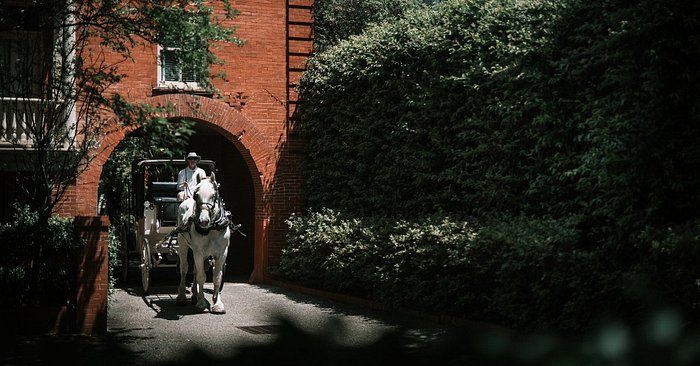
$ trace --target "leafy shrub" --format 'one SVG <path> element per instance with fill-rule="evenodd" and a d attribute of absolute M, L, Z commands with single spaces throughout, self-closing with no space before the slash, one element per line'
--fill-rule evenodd
<path fill-rule="evenodd" d="M 284 249 L 281 263 L 270 272 L 274 275 L 310 286 L 372 299 L 393 306 L 417 309 L 432 313 L 466 317 L 490 318 L 495 321 L 522 327 L 527 321 L 541 321 L 536 317 L 546 313 L 550 320 L 558 320 L 562 309 L 568 305 L 578 311 L 575 294 L 586 289 L 586 280 L 580 271 L 593 261 L 579 261 L 585 254 L 568 252 L 576 238 L 576 233 L 554 221 L 521 219 L 514 223 L 500 223 L 478 229 L 466 222 L 434 217 L 421 222 L 397 221 L 376 218 L 365 221 L 348 218 L 328 208 L 317 212 L 309 212 L 305 215 L 294 215 L 289 221 L 288 246 Z M 545 307 L 556 307 L 557 311 L 537 312 Z"/>
<path fill-rule="evenodd" d="M 110 304 L 116 289 L 115 286 L 117 281 L 115 271 L 119 269 L 121 248 L 123 244 L 121 242 L 119 238 L 119 226 L 114 224 L 109 225 L 108 240 L 109 259 L 108 264 L 108 297 Z"/>
<path fill-rule="evenodd" d="M 588 326 L 595 315 L 607 311 L 602 307 L 615 307 L 613 303 L 607 301 L 619 288 L 617 266 L 605 259 L 605 254 L 598 250 L 583 250 L 577 247 L 580 233 L 575 229 L 575 220 L 556 220 L 545 218 L 514 217 L 504 221 L 494 221 L 482 227 L 475 252 L 481 259 L 475 263 L 482 282 L 482 305 L 484 312 L 480 319 L 491 319 L 503 324 L 534 329 L 552 328 L 557 329 L 576 329 Z"/>
<path fill-rule="evenodd" d="M 351 272 L 359 269 L 363 270 L 363 266 L 355 265 L 373 256 L 376 245 L 372 235 L 358 219 L 347 220 L 331 210 L 323 210 L 319 212 L 310 212 L 307 216 L 293 215 L 286 221 L 289 226 L 287 246 L 282 251 L 287 254 L 279 265 L 271 269 L 272 273 L 284 275 L 309 285 L 321 288 L 331 288 L 337 291 L 344 291 L 360 295 L 366 295 L 369 290 L 363 288 L 367 282 L 365 277 Z"/>
<path fill-rule="evenodd" d="M 272 275 L 308 286 L 375 300 L 388 306 L 419 310 L 428 313 L 483 320 L 522 329 L 583 330 L 596 326 L 607 317 L 636 322 L 663 307 L 674 306 L 692 321 L 693 304 L 698 304 L 697 270 L 692 267 L 698 251 L 688 247 L 698 235 L 682 238 L 665 237 L 664 241 L 653 244 L 642 254 L 646 259 L 628 263 L 606 248 L 581 249 L 578 244 L 581 240 L 576 218 L 558 220 L 540 217 L 512 217 L 484 222 L 477 227 L 469 223 L 436 216 L 422 221 L 393 220 L 378 218 L 363 220 L 349 217 L 328 209 L 289 218 L 288 246 L 284 249 L 280 264 L 270 270 Z"/>
<path fill-rule="evenodd" d="M 81 241 L 74 229 L 72 218 L 51 217 L 46 226 L 38 226 L 38 214 L 18 205 L 12 222 L 0 224 L 0 249 L 4 254 L 0 262 L 0 290 L 3 294 L 0 303 L 0 307 L 9 308 L 31 306 L 50 306 L 63 305 L 73 300 L 74 296 L 76 276 L 76 254 L 81 245 Z"/>

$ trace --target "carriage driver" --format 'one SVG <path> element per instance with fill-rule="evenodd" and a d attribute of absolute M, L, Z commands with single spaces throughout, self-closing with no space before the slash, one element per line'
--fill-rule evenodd
<path fill-rule="evenodd" d="M 204 170 L 196 165 L 200 161 L 201 157 L 194 152 L 190 152 L 186 157 L 187 165 L 188 166 L 179 171 L 177 183 L 178 194 L 177 195 L 177 199 L 181 202 L 188 198 L 192 198 L 192 190 L 197 183 L 196 177 L 205 178 L 206 174 Z"/>

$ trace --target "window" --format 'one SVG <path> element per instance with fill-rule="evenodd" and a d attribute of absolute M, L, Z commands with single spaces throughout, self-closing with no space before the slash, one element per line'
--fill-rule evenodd
<path fill-rule="evenodd" d="M 162 88 L 177 89 L 201 89 L 198 83 L 199 79 L 194 71 L 193 67 L 181 66 L 177 56 L 178 48 L 166 47 L 159 47 L 159 53 L 158 86 Z"/>
<path fill-rule="evenodd" d="M 0 97 L 40 97 L 42 88 L 42 77 L 47 71 L 50 64 L 47 60 L 46 52 L 51 46 L 47 40 L 51 38 L 51 32 L 49 28 L 42 25 L 38 6 L 0 6 L 0 10 L 2 25 L 0 29 Z"/>
<path fill-rule="evenodd" d="M 208 75 L 210 63 L 209 45 L 207 33 L 201 30 L 210 22 L 209 13 L 165 7 L 160 9 L 162 21 L 158 26 L 158 84 L 156 89 L 179 90 L 205 92 L 209 89 Z"/>
<path fill-rule="evenodd" d="M 76 118 L 74 90 L 72 81 L 73 53 L 75 42 L 72 28 L 67 20 L 67 11 L 53 11 L 31 0 L 14 0 L 0 4 L 0 146 L 13 146 L 20 145 L 29 147 L 39 139 L 47 139 L 46 131 L 51 129 L 50 140 L 57 143 L 54 147 L 63 141 L 65 149 L 75 136 L 75 124 Z M 51 5 L 64 10 L 67 5 L 55 0 Z"/>

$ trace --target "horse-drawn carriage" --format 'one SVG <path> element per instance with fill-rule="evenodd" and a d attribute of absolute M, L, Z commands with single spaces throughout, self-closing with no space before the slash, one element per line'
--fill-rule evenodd
<path fill-rule="evenodd" d="M 190 273 L 188 269 L 193 268 L 192 302 L 197 302 L 197 307 L 202 311 L 207 306 L 201 295 L 206 277 L 210 276 L 216 288 L 212 312 L 225 312 L 217 294 L 223 288 L 223 277 L 230 236 L 232 232 L 238 231 L 239 225 L 233 225 L 218 190 L 219 184 L 215 179 L 216 164 L 210 160 L 200 160 L 197 165 L 205 171 L 207 177 L 198 181 L 188 205 L 181 206 L 181 202 L 177 198 L 177 177 L 180 170 L 188 165 L 185 159 L 146 159 L 134 161 L 132 165 L 132 214 L 135 218 L 135 246 L 138 253 L 142 287 L 144 294 L 148 293 L 151 281 L 151 272 L 156 269 L 171 268 L 180 273 L 180 285 L 178 291 L 178 303 L 186 303 L 185 288 L 185 276 Z M 181 260 L 187 256 L 186 262 Z"/>
<path fill-rule="evenodd" d="M 138 259 L 138 266 L 140 270 L 142 289 L 147 294 L 150 286 L 151 272 L 157 269 L 179 269 L 179 262 L 177 236 L 171 235 L 177 226 L 179 201 L 177 199 L 177 177 L 179 170 L 187 166 L 186 159 L 144 159 L 132 162 L 132 190 L 131 214 L 135 217 L 135 233 L 134 244 Z M 201 160 L 198 164 L 208 175 L 215 171 L 216 167 L 214 162 L 210 160 Z"/>

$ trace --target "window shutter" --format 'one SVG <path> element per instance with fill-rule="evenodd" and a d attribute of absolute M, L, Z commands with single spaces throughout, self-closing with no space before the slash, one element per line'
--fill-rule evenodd
<path fill-rule="evenodd" d="M 197 82 L 198 78 L 196 76 L 192 67 L 185 67 L 182 72 L 182 81 L 185 82 Z"/>
<path fill-rule="evenodd" d="M 195 73 L 193 68 L 185 66 L 182 70 L 178 64 L 178 60 L 174 49 L 162 48 L 161 51 L 161 81 L 172 82 L 187 82 L 194 83 L 198 82 L 198 78 Z"/>
<path fill-rule="evenodd" d="M 180 81 L 180 71 L 177 65 L 177 58 L 174 51 L 165 49 L 161 49 L 161 64 L 162 70 L 161 75 L 162 81 Z"/>

